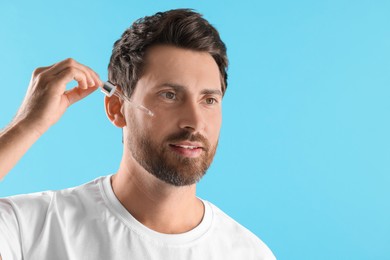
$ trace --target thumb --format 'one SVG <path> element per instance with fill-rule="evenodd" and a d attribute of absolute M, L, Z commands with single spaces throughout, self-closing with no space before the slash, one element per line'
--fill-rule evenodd
<path fill-rule="evenodd" d="M 74 88 L 64 92 L 64 94 L 67 98 L 69 102 L 69 106 L 70 106 L 82 99 L 89 95 L 98 89 L 100 87 L 94 86 L 96 87 L 90 87 L 87 89 L 82 89 L 78 87 L 74 87 Z"/>

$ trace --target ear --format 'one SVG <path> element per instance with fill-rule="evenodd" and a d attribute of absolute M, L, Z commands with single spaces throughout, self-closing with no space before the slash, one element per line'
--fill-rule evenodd
<path fill-rule="evenodd" d="M 124 128 L 122 127 L 126 126 L 126 121 L 124 116 L 122 112 L 123 107 L 123 103 L 117 96 L 113 95 L 110 97 L 106 96 L 104 100 L 106 114 L 108 118 L 112 123 L 114 125 L 119 128 Z"/>

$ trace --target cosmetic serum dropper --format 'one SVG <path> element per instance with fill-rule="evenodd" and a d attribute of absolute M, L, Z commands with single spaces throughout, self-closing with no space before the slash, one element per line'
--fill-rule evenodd
<path fill-rule="evenodd" d="M 108 81 L 107 81 L 103 83 L 103 86 L 100 86 L 101 90 L 106 96 L 111 97 L 113 94 L 124 101 L 126 101 L 135 108 L 136 108 L 142 111 L 150 116 L 154 116 L 154 114 L 153 112 L 142 105 L 137 104 L 124 95 L 119 91 L 118 92 L 117 86 L 116 86 Z"/>

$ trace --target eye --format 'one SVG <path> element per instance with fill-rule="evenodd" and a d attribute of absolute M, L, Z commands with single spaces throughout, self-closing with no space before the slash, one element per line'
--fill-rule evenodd
<path fill-rule="evenodd" d="M 165 92 L 161 94 L 164 98 L 171 100 L 177 99 L 176 98 L 176 94 L 172 92 Z"/>
<path fill-rule="evenodd" d="M 206 98 L 205 101 L 207 105 L 212 105 L 218 103 L 218 101 L 214 98 Z"/>

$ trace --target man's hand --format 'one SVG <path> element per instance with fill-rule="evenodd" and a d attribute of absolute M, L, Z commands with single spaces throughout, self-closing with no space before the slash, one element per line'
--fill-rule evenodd
<path fill-rule="evenodd" d="M 29 125 L 32 129 L 42 134 L 51 126 L 59 120 L 69 106 L 90 94 L 98 88 L 102 83 L 96 73 L 89 68 L 70 58 L 50 66 L 38 68 L 34 71 L 24 100 L 13 122 L 23 121 Z M 76 80 L 79 85 L 66 92 L 66 84 L 73 80 Z"/>
<path fill-rule="evenodd" d="M 97 89 L 102 83 L 97 74 L 89 68 L 79 63 L 72 59 L 68 59 L 47 67 L 37 68 L 33 74 L 24 100 L 13 121 L 4 130 L 0 132 L 0 180 L 7 174 L 30 147 L 44 132 L 59 120 L 69 106 L 87 96 Z M 73 80 L 76 80 L 79 85 L 70 90 L 66 91 L 66 84 Z"/>

